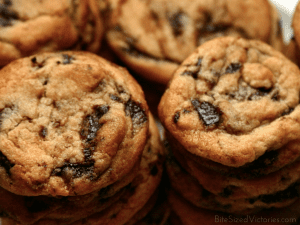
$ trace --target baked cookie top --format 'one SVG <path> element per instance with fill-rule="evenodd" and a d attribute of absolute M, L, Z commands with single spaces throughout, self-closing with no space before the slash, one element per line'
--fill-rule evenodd
<path fill-rule="evenodd" d="M 3 68 L 0 73 L 0 186 L 14 193 L 22 195 L 60 195 L 64 196 L 73 195 L 83 195 L 110 185 L 128 174 L 140 159 L 144 147 L 146 143 L 148 130 L 148 107 L 145 101 L 143 92 L 138 84 L 129 74 L 126 69 L 117 66 L 95 55 L 85 52 L 62 52 L 60 53 L 45 53 L 17 60 Z"/>
<path fill-rule="evenodd" d="M 276 41 L 272 36 L 277 35 L 278 23 L 278 18 L 274 9 L 267 0 L 249 0 L 245 1 L 237 0 L 196 0 L 190 1 L 186 0 L 182 1 L 172 0 L 129 0 L 125 1 L 115 0 L 106 0 L 107 5 L 106 15 L 111 15 L 108 24 L 107 40 L 115 52 L 124 60 L 126 64 L 142 76 L 160 83 L 166 84 L 170 79 L 172 74 L 179 64 L 195 50 L 198 46 L 206 41 L 216 37 L 229 35 L 247 38 L 255 38 L 270 43 Z"/>
<path fill-rule="evenodd" d="M 31 55 L 39 52 L 54 51 L 66 49 L 81 49 L 95 52 L 99 49 L 104 30 L 102 19 L 98 10 L 96 0 L 46 0 L 42 1 L 34 0 L 0 0 L 0 66 L 3 66 L 12 61 L 18 58 Z"/>
<path fill-rule="evenodd" d="M 194 154 L 228 166 L 238 167 L 253 161 L 263 154 L 268 150 L 276 150 L 291 141 L 300 139 L 300 111 L 299 102 L 300 82 L 299 69 L 283 55 L 262 42 L 254 40 L 248 41 L 242 38 L 228 37 L 221 37 L 203 44 L 189 57 L 185 60 L 175 73 L 159 105 L 159 117 L 166 128 L 182 145 L 185 149 Z"/>

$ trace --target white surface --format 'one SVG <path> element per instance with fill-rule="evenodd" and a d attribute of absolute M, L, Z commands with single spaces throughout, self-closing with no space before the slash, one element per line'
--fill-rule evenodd
<path fill-rule="evenodd" d="M 284 39 L 286 43 L 289 42 L 290 38 L 293 36 L 293 32 L 291 28 L 292 15 L 293 15 L 295 8 L 298 2 L 298 0 L 271 0 L 276 6 L 281 16 L 283 31 L 284 35 Z"/>

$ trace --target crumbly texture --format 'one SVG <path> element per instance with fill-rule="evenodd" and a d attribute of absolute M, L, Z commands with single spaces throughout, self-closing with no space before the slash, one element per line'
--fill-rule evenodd
<path fill-rule="evenodd" d="M 16 59 L 38 53 L 38 52 L 57 51 L 65 49 L 79 49 L 97 52 L 100 47 L 101 40 L 104 33 L 103 20 L 97 8 L 97 4 L 96 0 L 46 0 L 42 1 L 34 0 L 0 0 L 0 66 L 3 66 Z"/>
<path fill-rule="evenodd" d="M 220 37 L 203 44 L 189 57 L 182 64 L 175 73 L 168 87 L 161 100 L 158 108 L 160 120 L 164 126 L 171 134 L 185 149 L 193 154 L 224 165 L 234 167 L 240 167 L 257 159 L 268 151 L 279 149 L 291 141 L 300 140 L 300 109 L 299 105 L 300 83 L 299 69 L 282 54 L 261 41 L 230 37 Z"/>
<path fill-rule="evenodd" d="M 141 88 L 125 69 L 112 64 L 94 54 L 83 52 L 62 52 L 60 53 L 46 53 L 25 58 L 15 61 L 2 69 L 0 73 L 0 119 L 1 123 L 0 134 L 0 186 L 18 195 L 45 195 L 58 196 L 83 195 L 100 189 L 114 183 L 128 174 L 140 159 L 143 150 L 146 143 L 148 130 L 148 108 Z"/>
<path fill-rule="evenodd" d="M 271 208 L 281 208 L 290 205 L 294 202 L 299 198 L 299 187 L 293 186 L 285 190 L 275 193 L 268 195 L 261 195 L 256 197 L 248 198 L 243 198 L 232 200 L 227 197 L 230 197 L 229 188 L 227 194 L 225 191 L 222 196 L 220 195 L 216 195 L 203 188 L 196 179 L 186 172 L 176 161 L 173 157 L 169 156 L 166 162 L 166 169 L 170 182 L 172 188 L 188 201 L 194 205 L 198 207 L 219 211 L 223 212 L 232 213 L 240 215 L 246 215 L 266 209 Z M 228 194 L 228 196 L 224 195 Z"/>
<path fill-rule="evenodd" d="M 108 27 L 107 38 L 108 42 L 112 48 L 126 64 L 140 75 L 145 77 L 150 80 L 163 84 L 167 84 L 176 68 L 200 45 L 206 41 L 221 36 L 238 36 L 251 39 L 258 39 L 266 42 L 281 50 L 282 44 L 282 36 L 279 24 L 280 20 L 274 7 L 266 0 L 249 0 L 245 1 L 235 0 L 198 0 L 194 1 L 160 0 L 147 1 L 137 0 L 117 1 L 119 0 L 106 0 L 107 4 L 104 13 L 109 19 L 107 23 Z"/>
<path fill-rule="evenodd" d="M 182 223 L 182 225 L 199 225 L 197 224 L 216 225 L 216 219 L 220 219 L 219 222 L 221 224 L 227 224 L 229 220 L 235 224 L 240 225 L 245 224 L 245 219 L 249 218 L 247 223 L 250 223 L 250 218 L 254 219 L 250 224 L 258 225 L 264 224 L 269 225 L 278 225 L 297 224 L 296 221 L 299 221 L 300 215 L 300 200 L 289 206 L 281 209 L 272 209 L 261 212 L 254 214 L 250 214 L 244 217 L 242 216 L 237 216 L 233 214 L 227 214 L 195 207 L 176 194 L 174 191 L 170 191 L 168 195 L 168 199 L 174 212 L 178 216 Z M 263 223 L 261 218 L 263 218 Z M 223 222 L 220 221 L 223 219 Z M 224 221 L 227 220 L 227 222 Z"/>

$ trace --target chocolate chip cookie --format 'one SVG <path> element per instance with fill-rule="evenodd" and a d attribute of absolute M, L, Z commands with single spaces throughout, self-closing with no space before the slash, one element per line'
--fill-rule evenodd
<path fill-rule="evenodd" d="M 141 0 L 116 1 L 111 1 L 107 0 L 107 10 L 105 10 L 106 15 L 110 18 L 107 22 L 108 26 L 107 38 L 108 42 L 112 48 L 125 63 L 129 67 L 140 75 L 150 80 L 163 84 L 167 84 L 176 68 L 200 45 L 206 41 L 221 36 L 237 36 L 250 39 L 258 39 L 264 41 L 281 50 L 282 46 L 282 37 L 277 13 L 274 7 L 266 0 L 245 1 L 237 0 L 219 0 L 215 1 L 205 0 L 190 1 L 162 0 L 145 1 Z"/>
<path fill-rule="evenodd" d="M 67 49 L 80 49 L 95 52 L 99 49 L 102 37 L 104 33 L 103 20 L 98 10 L 96 0 L 84 0 L 80 1 L 60 0 L 47 0 L 43 1 L 31 0 L 13 1 L 15 0 L 0 0 L 0 66 L 3 66 L 12 61 L 18 58 L 27 56 L 40 52 L 57 51 Z"/>
<path fill-rule="evenodd" d="M 119 180 L 129 173 L 139 161 L 147 139 L 148 127 L 148 108 L 141 88 L 125 69 L 118 67 L 95 55 L 85 52 L 63 52 L 61 53 L 47 53 L 36 55 L 18 60 L 3 68 L 0 73 L 0 116 L 1 125 L 0 132 L 0 185 L 9 191 L 19 195 L 29 195 L 33 196 L 42 195 L 61 196 L 84 195 L 108 186 Z"/>
<path fill-rule="evenodd" d="M 188 151 L 193 154 L 230 167 L 239 167 L 254 161 L 267 152 L 276 151 L 291 142 L 299 141 L 300 135 L 300 109 L 299 105 L 300 83 L 299 69 L 282 54 L 261 41 L 230 37 L 221 37 L 205 43 L 198 48 L 191 56 L 186 59 L 176 72 L 161 100 L 158 110 L 161 121 L 170 134 Z"/>

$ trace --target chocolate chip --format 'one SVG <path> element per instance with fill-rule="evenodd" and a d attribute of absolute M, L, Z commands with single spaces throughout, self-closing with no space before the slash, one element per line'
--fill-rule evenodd
<path fill-rule="evenodd" d="M 25 196 L 24 199 L 26 208 L 27 208 L 29 212 L 34 213 L 45 211 L 49 209 L 49 205 L 43 200 L 45 199 L 40 199 L 37 197 L 31 197 Z"/>
<path fill-rule="evenodd" d="M 295 108 L 289 108 L 285 110 L 282 114 L 282 116 L 284 116 L 288 115 L 295 110 L 293 109 Z M 1 117 L 0 116 L 0 118 L 1 118 Z"/>
<path fill-rule="evenodd" d="M 152 176 L 156 176 L 158 172 L 158 170 L 157 165 L 153 165 L 150 171 L 150 173 Z"/>
<path fill-rule="evenodd" d="M 0 26 L 11 26 L 12 24 L 12 20 L 14 20 L 18 19 L 18 17 L 17 13 L 11 10 L 9 10 L 9 5 L 10 7 L 11 3 L 7 2 L 9 4 L 0 4 L 0 17 L 1 15 L 0 22 Z"/>
<path fill-rule="evenodd" d="M 131 117 L 133 122 L 138 125 L 145 123 L 148 120 L 146 114 L 145 115 L 145 110 L 141 108 L 139 104 L 131 100 L 130 100 L 126 103 L 125 107 L 126 115 Z"/>
<path fill-rule="evenodd" d="M 178 12 L 168 17 L 170 25 L 171 25 L 173 32 L 174 36 L 178 36 L 182 34 L 183 33 L 184 25 L 185 25 L 183 19 L 183 17 L 186 15 L 181 11 Z"/>
<path fill-rule="evenodd" d="M 218 124 L 220 121 L 221 111 L 216 107 L 208 102 L 202 102 L 200 103 L 198 99 L 191 100 L 193 105 L 197 111 L 200 119 L 202 120 L 205 126 L 209 126 L 211 125 Z"/>
<path fill-rule="evenodd" d="M 67 54 L 63 54 L 62 56 L 63 58 L 63 62 L 62 62 L 64 65 L 69 64 L 73 63 L 72 62 L 73 59 L 74 61 L 74 57 L 71 56 Z"/>
<path fill-rule="evenodd" d="M 233 194 L 233 188 L 235 188 L 235 186 L 226 186 L 228 187 L 224 188 L 222 192 L 218 194 L 222 197 L 227 198 Z"/>
<path fill-rule="evenodd" d="M 39 62 L 38 62 L 36 57 L 33 57 L 32 59 L 31 57 L 32 67 L 37 67 L 38 69 L 42 68 L 45 64 L 45 60 L 43 60 Z"/>
<path fill-rule="evenodd" d="M 197 79 L 198 75 L 198 71 L 192 71 L 194 72 L 190 71 L 184 71 L 181 75 L 183 76 L 188 75 L 186 76 L 191 76 L 195 79 Z"/>
<path fill-rule="evenodd" d="M 199 58 L 197 62 L 196 66 L 201 66 L 202 62 L 202 58 Z"/>
<path fill-rule="evenodd" d="M 10 169 L 16 164 L 11 163 L 5 155 L 0 151 L 0 167 L 3 167 L 8 175 L 10 175 Z"/>
<path fill-rule="evenodd" d="M 40 136 L 44 138 L 47 136 L 47 128 L 46 127 L 42 127 L 42 128 L 39 133 Z"/>
<path fill-rule="evenodd" d="M 225 73 L 225 74 L 230 73 L 234 73 L 238 71 L 242 67 L 241 63 L 232 63 L 226 68 Z"/>
<path fill-rule="evenodd" d="M 177 123 L 180 117 L 180 112 L 176 112 L 174 116 L 174 120 L 173 118 L 174 123 Z"/>
<path fill-rule="evenodd" d="M 119 97 L 112 94 L 109 95 L 112 100 L 114 101 L 121 102 L 121 99 Z"/>

